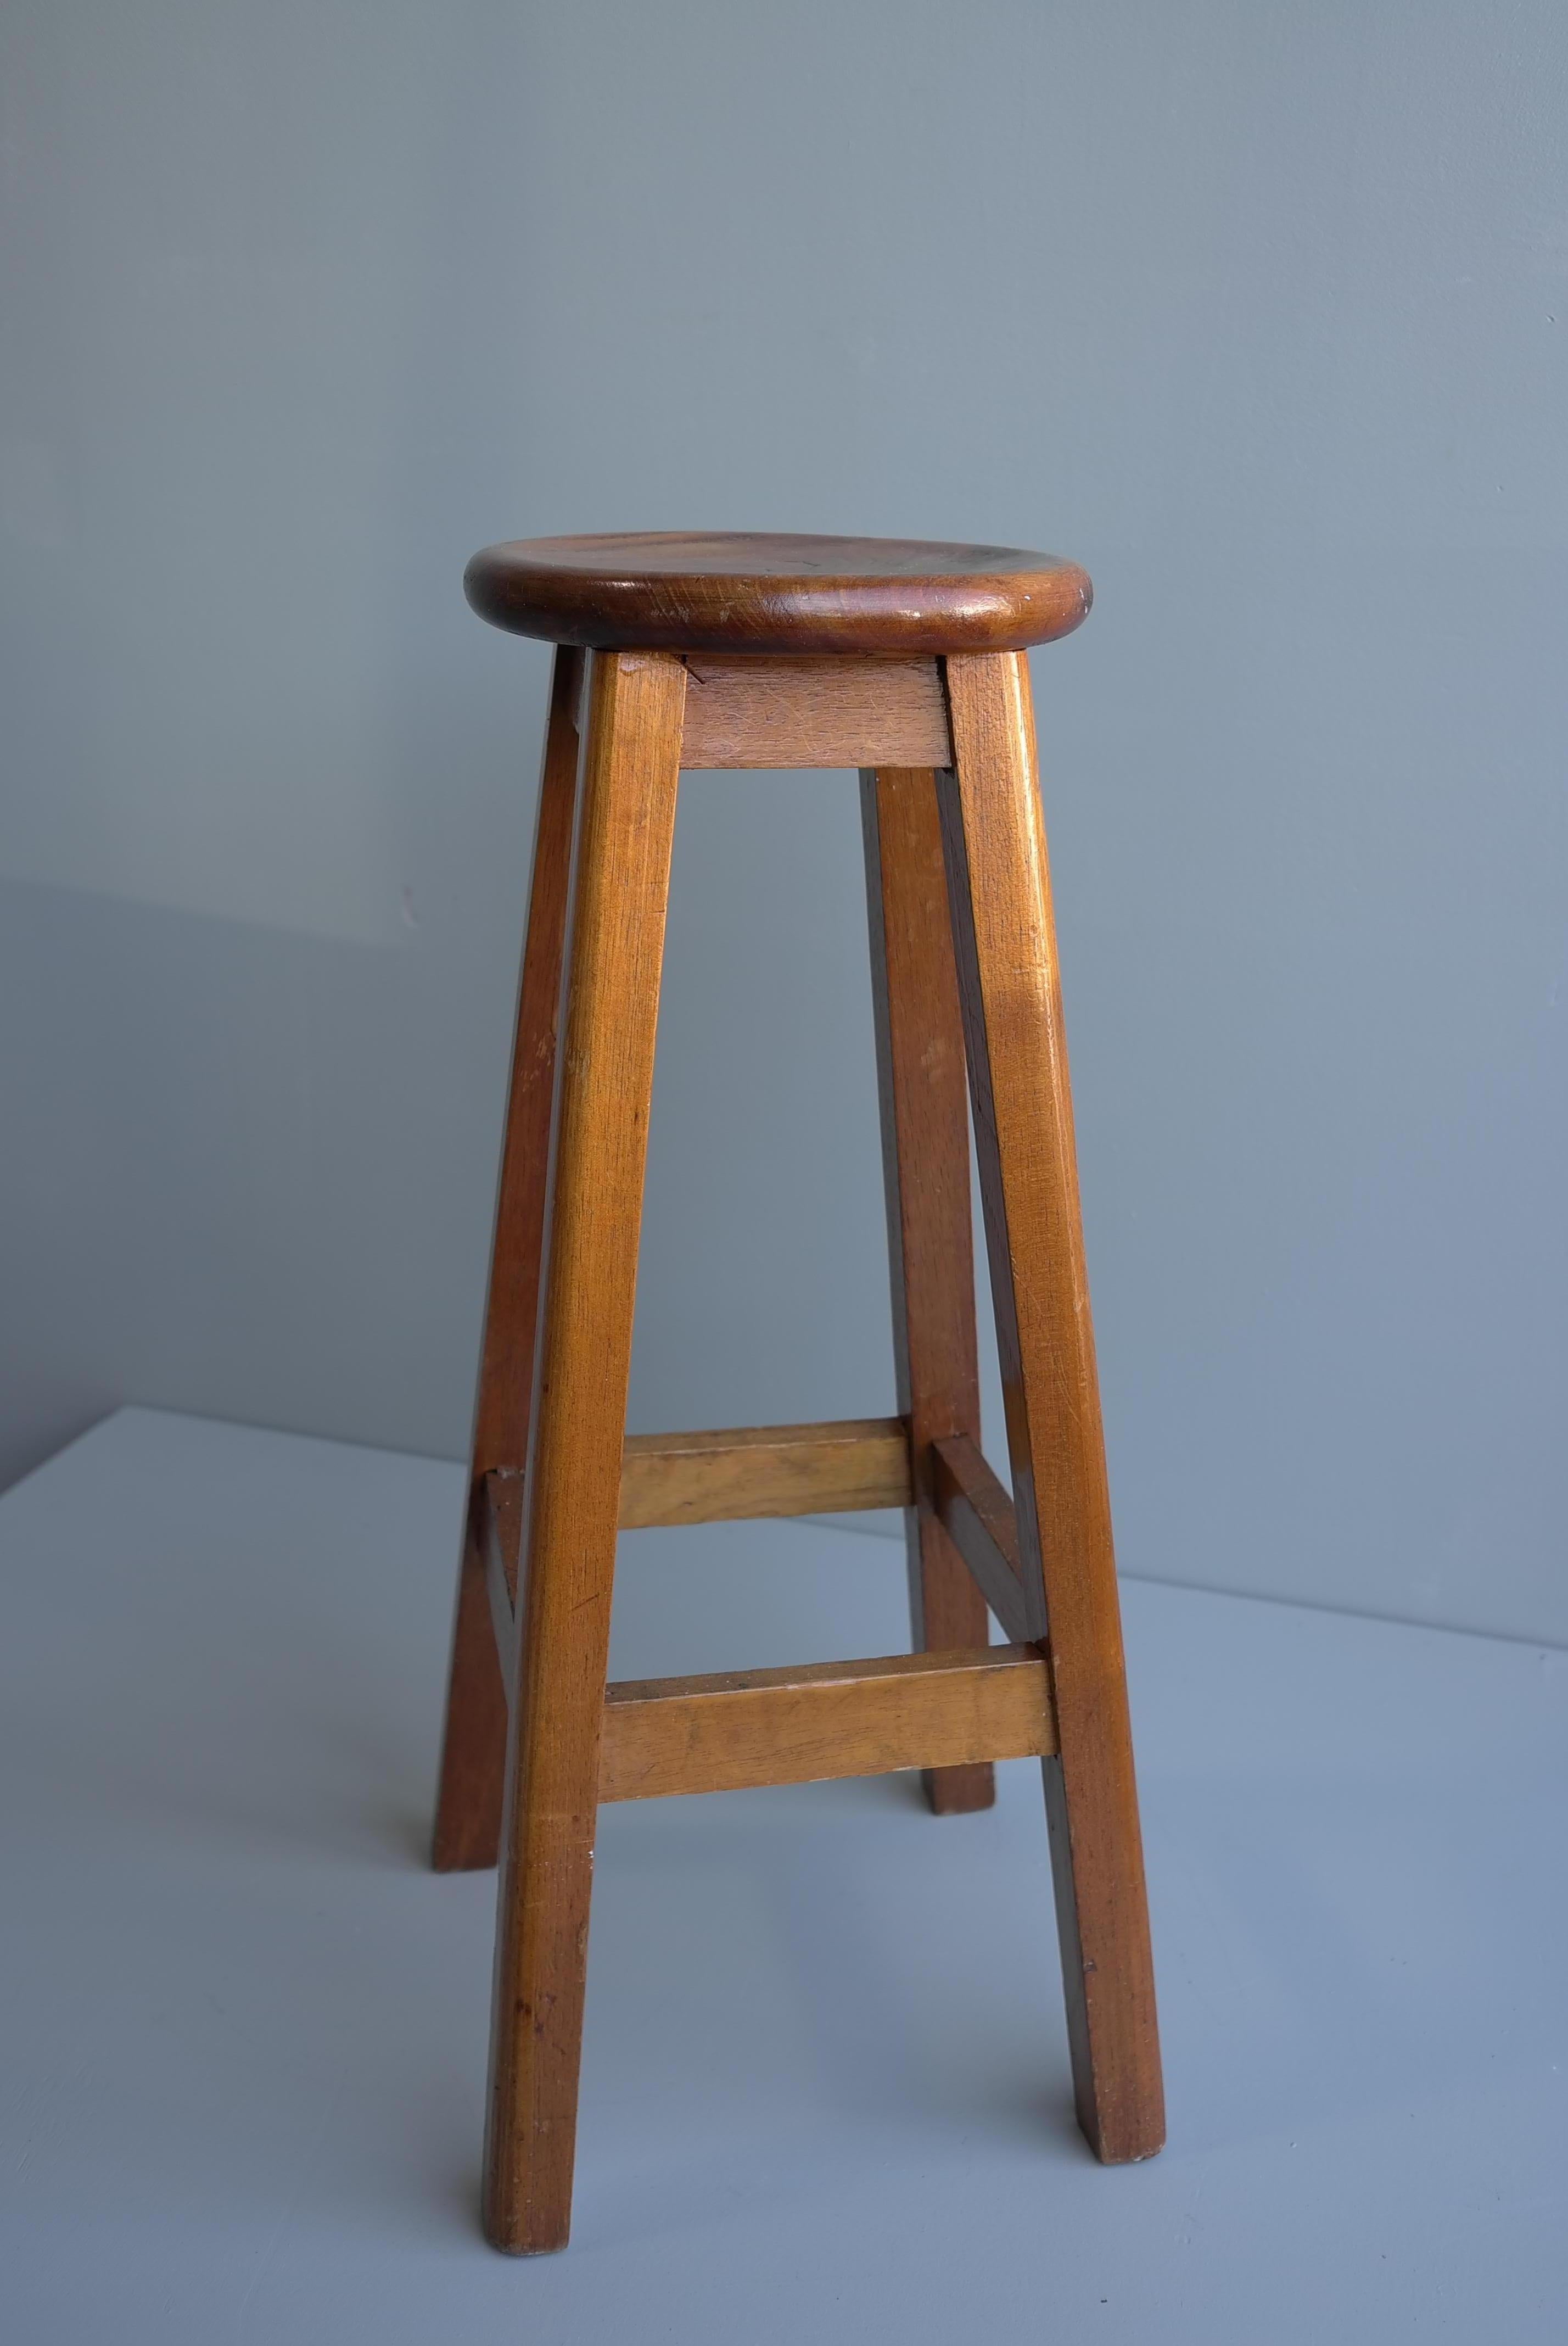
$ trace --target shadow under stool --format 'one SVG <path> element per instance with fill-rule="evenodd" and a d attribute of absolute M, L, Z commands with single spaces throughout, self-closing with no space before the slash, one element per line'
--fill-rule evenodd
<path fill-rule="evenodd" d="M 1141 2160 L 1162 2147 L 1163 2100 L 1139 1826 L 1026 649 L 1075 627 L 1091 600 L 1086 575 L 1056 557 L 994 546 L 789 536 L 662 535 L 530 540 L 489 547 L 468 566 L 467 596 L 482 617 L 556 648 L 484 1344 L 434 1851 L 439 1870 L 501 1865 L 484 2192 L 487 2237 L 515 2254 L 559 2249 L 568 2239 L 596 1814 L 599 1801 L 916 1769 L 938 1813 L 988 1806 L 995 1759 L 1041 1756 L 1078 2119 L 1102 2161 Z M 889 1420 L 625 1437 L 637 1251 L 673 829 L 681 768 L 860 769 L 900 1414 Z M 906 1509 L 914 1652 L 880 1659 L 607 1685 L 616 1538 L 620 1528 L 891 1505 Z M 1011 1492 L 981 1454 L 969 1184 L 971 1104 L 1006 1406 Z"/>

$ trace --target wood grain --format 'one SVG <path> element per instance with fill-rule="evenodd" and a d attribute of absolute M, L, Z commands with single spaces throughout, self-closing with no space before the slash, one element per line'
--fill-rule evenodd
<path fill-rule="evenodd" d="M 913 1644 L 928 1650 L 983 1645 L 990 1634 L 985 1603 L 933 1509 L 926 1462 L 932 1443 L 946 1435 L 980 1433 L 980 1406 L 972 1250 L 965 1049 L 952 941 L 940 816 L 932 770 L 884 767 L 860 775 L 874 1022 L 898 1401 L 909 1423 L 916 1484 L 906 1510 L 906 1550 Z M 933 1812 L 958 1813 L 988 1807 L 994 1799 L 994 1778 L 984 1765 L 928 1773 L 923 1788 Z"/>
<path fill-rule="evenodd" d="M 472 607 L 494 625 L 524 635 L 593 648 L 663 648 L 679 652 L 935 653 L 1018 648 L 1064 634 L 1079 624 L 1090 607 L 1091 584 L 1080 567 L 1050 555 L 990 545 L 753 533 L 650 533 L 514 541 L 484 548 L 469 564 L 464 585 Z"/>
<path fill-rule="evenodd" d="M 561 2247 L 568 2234 L 598 1772 L 642 1198 L 685 686 L 679 660 L 656 654 L 619 654 L 595 658 L 575 858 L 567 991 L 553 1127 L 545 1300 L 537 1359 L 526 1490 L 527 1539 L 520 1582 L 520 1653 L 511 1729 L 495 1975 L 484 2201 L 486 2233 L 496 2247 L 524 2254 Z"/>
<path fill-rule="evenodd" d="M 508 1708 L 492 1630 L 478 1505 L 484 1477 L 495 1467 L 522 1468 L 527 1453 L 551 1112 L 579 750 L 576 712 L 583 656 L 565 648 L 555 655 L 537 811 L 530 898 L 512 1056 L 510 1090 L 494 1227 L 490 1280 L 475 1413 L 433 1850 L 433 1864 L 440 1872 L 493 1866 L 499 1844 Z"/>
<path fill-rule="evenodd" d="M 622 1528 L 838 1512 L 903 1505 L 911 1489 L 908 1430 L 901 1419 L 892 1418 L 779 1427 L 628 1437 L 625 1446 L 619 1520 Z"/>
<path fill-rule="evenodd" d="M 1151 1955 L 1099 1399 L 1083 1244 L 1066 1049 L 1026 662 L 1016 655 L 951 658 L 946 668 L 956 767 L 939 788 L 972 1084 L 975 1129 L 993 1290 L 1023 1571 L 1044 1589 L 1060 1753 L 1044 1770 L 1078 2116 L 1090 2144 L 1105 2161 L 1145 2158 L 1164 2141 L 1164 2111 Z"/>
<path fill-rule="evenodd" d="M 951 758 L 945 699 L 934 658 L 726 657 L 690 655 L 682 754 L 683 770 L 854 768 L 871 764 L 946 766 Z"/>
<path fill-rule="evenodd" d="M 599 1796 L 607 1801 L 967 1764 L 1050 1752 L 1055 1745 L 1046 1668 L 1034 1647 L 1002 1647 L 616 1685 L 607 1689 Z"/>
<path fill-rule="evenodd" d="M 1028 1581 L 1021 1574 L 1015 1513 L 1013 1500 L 972 1439 L 960 1436 L 932 1443 L 931 1458 L 931 1485 L 936 1515 L 972 1575 L 983 1599 L 1009 1638 L 1024 1642 L 1042 1641 L 1047 1634 L 1044 1596 L 1037 1578 Z"/>

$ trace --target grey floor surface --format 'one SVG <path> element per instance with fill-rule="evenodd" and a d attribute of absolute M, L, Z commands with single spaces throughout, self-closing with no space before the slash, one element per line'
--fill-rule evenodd
<path fill-rule="evenodd" d="M 598 1859 L 575 2239 L 564 2257 L 513 2263 L 484 2248 L 474 2222 L 494 1878 L 435 1879 L 423 1866 L 461 1476 L 430 1462 L 140 1412 L 122 1413 L 0 1501 L 4 2017 L 0 2332 L 10 2346 L 254 2341 L 1554 2341 L 1568 2337 L 1568 1654 L 1144 1584 L 1125 1588 L 1171 2111 L 1170 2147 L 1143 2168 L 1100 2170 L 1073 2130 L 1037 1770 L 1010 1763 L 992 1814 L 932 1821 L 901 1778 L 607 1810 Z M 797 1525 L 630 1535 L 623 1555 L 615 1668 L 630 1676 L 896 1649 L 902 1640 L 901 1558 L 891 1542 Z"/>

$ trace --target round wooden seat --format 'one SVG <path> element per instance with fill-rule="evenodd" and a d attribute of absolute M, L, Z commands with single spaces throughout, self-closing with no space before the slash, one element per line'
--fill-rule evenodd
<path fill-rule="evenodd" d="M 464 576 L 467 598 L 482 617 L 510 632 L 582 648 L 767 654 L 921 654 L 1015 651 L 1066 634 L 1082 621 L 1091 604 L 1091 582 L 1081 567 L 1051 555 L 983 545 L 805 535 L 645 533 L 519 540 L 490 546 L 474 556 Z"/>

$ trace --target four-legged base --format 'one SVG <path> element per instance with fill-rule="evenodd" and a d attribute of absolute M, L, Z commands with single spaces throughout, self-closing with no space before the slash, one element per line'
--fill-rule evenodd
<path fill-rule="evenodd" d="M 1014 651 L 923 658 L 766 658 L 650 650 L 556 654 L 486 1331 L 434 1862 L 443 1868 L 502 1862 L 484 2218 L 495 2246 L 525 2254 L 567 2239 L 596 1812 L 599 1801 L 918 1768 L 937 1811 L 985 1806 L 997 1758 L 1042 1758 L 1080 2123 L 1103 2160 L 1145 2158 L 1164 2138 L 1152 1974 L 1054 933 L 1025 660 Z M 673 821 L 681 766 L 860 766 L 892 1280 L 899 1416 L 885 1421 L 624 1438 L 640 1210 Z M 871 1660 L 607 1686 L 606 1659 L 616 1536 L 622 1527 L 894 1505 L 906 1509 L 914 1652 Z M 971 1099 L 1006 1401 L 1011 1492 L 980 1453 L 969 1185 Z"/>

